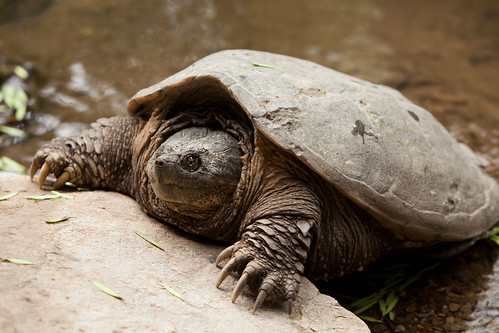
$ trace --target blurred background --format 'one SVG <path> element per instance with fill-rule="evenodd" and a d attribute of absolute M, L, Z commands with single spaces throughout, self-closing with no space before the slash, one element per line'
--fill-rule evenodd
<path fill-rule="evenodd" d="M 231 0 L 150 0 L 139 3 L 131 0 L 108 1 L 90 0 L 71 1 L 57 0 L 0 0 L 0 55 L 3 66 L 0 76 L 8 77 L 13 63 L 29 66 L 34 74 L 28 79 L 30 103 L 24 124 L 8 123 L 7 115 L 0 113 L 0 124 L 25 129 L 29 136 L 13 138 L 4 135 L 0 147 L 0 155 L 6 155 L 27 165 L 32 155 L 43 142 L 54 136 L 75 134 L 96 118 L 125 114 L 126 101 L 138 90 L 157 82 L 182 69 L 201 57 L 223 49 L 245 48 L 262 50 L 304 58 L 352 75 L 397 88 L 413 101 L 430 110 L 460 140 L 469 144 L 493 164 L 489 170 L 497 176 L 499 136 L 499 2 L 495 0 L 454 0 L 442 1 L 420 0 L 359 0 L 341 1 L 321 0 L 307 1 L 295 0 L 253 1 Z"/>
<path fill-rule="evenodd" d="M 55 136 L 76 135 L 98 118 L 126 114 L 126 101 L 137 91 L 169 76 L 208 54 L 225 49 L 244 48 L 262 50 L 304 58 L 358 77 L 397 88 L 411 100 L 431 111 L 458 140 L 467 143 L 488 163 L 486 171 L 499 180 L 499 0 L 450 0 L 444 1 L 422 0 L 351 0 L 347 1 L 317 0 L 264 0 L 260 1 L 226 0 L 152 0 L 139 2 L 130 0 L 36 0 L 0 0 L 0 83 L 25 91 L 28 98 L 2 89 L 3 95 L 14 94 L 21 105 L 24 98 L 25 109 L 1 102 L 0 109 L 0 157 L 9 157 L 28 167 L 35 150 Z"/>

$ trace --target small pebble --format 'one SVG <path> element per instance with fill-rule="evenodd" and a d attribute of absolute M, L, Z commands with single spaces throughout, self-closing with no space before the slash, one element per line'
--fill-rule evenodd
<path fill-rule="evenodd" d="M 449 310 L 453 312 L 455 312 L 461 308 L 461 306 L 460 305 L 455 303 L 451 303 L 449 306 Z"/>

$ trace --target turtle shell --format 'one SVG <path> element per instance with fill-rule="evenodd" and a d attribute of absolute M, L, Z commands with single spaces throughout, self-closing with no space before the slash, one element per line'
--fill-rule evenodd
<path fill-rule="evenodd" d="M 411 102 L 394 89 L 358 79 L 308 61 L 286 56 L 257 51 L 241 50 L 228 50 L 209 55 L 180 72 L 151 87 L 141 90 L 128 103 L 129 114 L 146 118 L 158 107 L 189 100 L 198 104 L 217 99 L 232 99 L 240 105 L 256 128 L 282 148 L 291 152 L 300 160 L 373 216 L 381 225 L 395 233 L 398 237 L 416 241 L 457 241 L 472 238 L 485 232 L 499 221 L 499 184 L 483 172 L 476 162 L 477 158 L 469 148 L 457 142 L 429 112 Z"/>

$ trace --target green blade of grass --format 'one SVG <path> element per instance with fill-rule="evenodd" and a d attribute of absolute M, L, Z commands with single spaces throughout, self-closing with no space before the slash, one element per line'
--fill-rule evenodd
<path fill-rule="evenodd" d="M 12 127 L 3 125 L 0 125 L 0 132 L 2 132 L 8 135 L 18 137 L 24 137 L 26 136 L 26 132 L 17 128 Z"/>
<path fill-rule="evenodd" d="M 89 188 L 78 187 L 70 182 L 66 182 L 65 185 L 68 186 L 76 188 L 79 191 L 90 191 L 93 189 Z"/>
<path fill-rule="evenodd" d="M 61 198 L 70 199 L 74 199 L 74 197 L 69 195 L 64 194 L 57 191 L 51 191 L 51 193 L 52 193 L 59 196 Z"/>
<path fill-rule="evenodd" d="M 36 202 L 42 200 L 52 200 L 60 198 L 60 196 L 58 195 L 42 195 L 40 196 L 26 196 L 23 198 L 30 200 L 35 200 Z"/>
<path fill-rule="evenodd" d="M 94 281 L 91 281 L 92 284 L 103 292 L 111 296 L 121 300 L 122 300 L 123 302 L 124 298 L 117 294 L 113 291 L 107 287 L 98 282 Z"/>
<path fill-rule="evenodd" d="M 162 246 L 155 242 L 150 239 L 144 235 L 136 231 L 135 233 L 140 237 L 142 238 L 154 246 L 163 251 L 164 251 L 164 248 Z"/>
<path fill-rule="evenodd" d="M 360 316 L 358 317 L 362 319 L 362 320 L 371 322 L 376 323 L 383 323 L 383 321 L 378 319 L 372 318 L 374 317 L 364 316 Z"/>
<path fill-rule="evenodd" d="M 0 260 L 7 262 L 14 263 L 12 264 L 25 265 L 33 265 L 33 263 L 29 261 L 20 259 L 4 258 L 3 258 Z"/>
<path fill-rule="evenodd" d="M 387 301 L 387 307 L 386 311 L 387 313 L 391 313 L 392 311 L 395 307 L 398 302 L 398 297 L 394 297 L 389 304 Z"/>
<path fill-rule="evenodd" d="M 278 67 L 276 66 L 264 64 L 258 63 L 251 63 L 253 66 L 267 68 L 273 69 L 277 69 Z"/>
<path fill-rule="evenodd" d="M 14 160 L 6 156 L 2 156 L 1 158 L 0 156 L 0 170 L 8 171 L 13 172 L 20 174 L 24 174 L 26 170 L 26 168 L 25 167 Z"/>
<path fill-rule="evenodd" d="M 9 199 L 13 197 L 14 197 L 20 193 L 18 192 L 14 192 L 9 194 L 8 194 L 1 197 L 0 196 L 0 201 L 8 200 Z"/>
<path fill-rule="evenodd" d="M 387 307 L 386 302 L 382 299 L 381 298 L 378 302 L 380 310 L 381 310 L 382 316 L 383 318 L 388 312 L 386 311 Z"/>
<path fill-rule="evenodd" d="M 172 295 L 178 298 L 183 301 L 185 301 L 183 297 L 177 292 L 173 289 L 165 284 L 162 285 L 165 290 L 166 290 Z"/>
<path fill-rule="evenodd" d="M 357 315 L 364 312 L 365 311 L 369 309 L 377 303 L 378 303 L 379 300 L 370 300 L 370 301 L 363 304 L 363 306 L 358 309 L 354 311 L 353 311 L 355 315 Z"/>
<path fill-rule="evenodd" d="M 51 223 L 57 223 L 61 222 L 66 221 L 72 217 L 65 217 L 57 218 L 53 219 L 45 220 L 45 222 L 50 224 Z"/>

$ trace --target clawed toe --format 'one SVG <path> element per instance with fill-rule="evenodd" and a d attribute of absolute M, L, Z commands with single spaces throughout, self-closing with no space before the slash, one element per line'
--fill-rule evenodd
<path fill-rule="evenodd" d="M 41 168 L 38 179 L 38 184 L 40 188 L 42 187 L 47 177 L 50 173 L 50 168 L 48 164 L 46 163 L 45 162 Z M 36 170 L 35 171 L 36 173 Z"/>
<path fill-rule="evenodd" d="M 218 266 L 224 259 L 229 259 L 220 272 L 216 285 L 217 289 L 232 272 L 236 271 L 241 274 L 232 294 L 232 302 L 236 301 L 246 287 L 250 285 L 253 286 L 256 282 L 260 287 L 252 310 L 253 315 L 259 309 L 266 300 L 285 302 L 284 306 L 287 312 L 291 314 L 293 302 L 296 297 L 296 293 L 299 282 L 299 274 L 293 271 L 281 270 L 276 270 L 277 267 L 270 265 L 264 259 L 254 255 L 240 243 L 236 243 L 222 251 L 217 258 L 216 263 Z"/>

